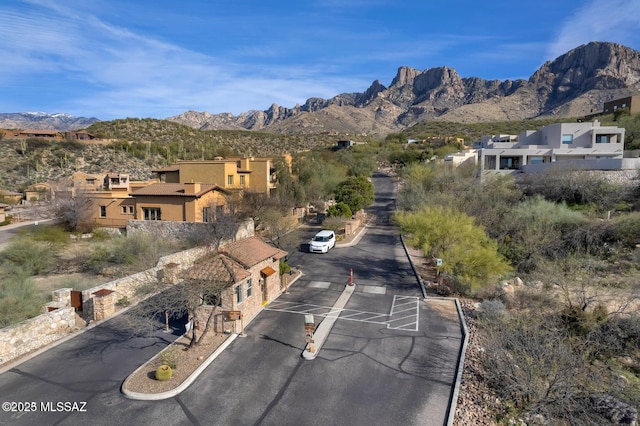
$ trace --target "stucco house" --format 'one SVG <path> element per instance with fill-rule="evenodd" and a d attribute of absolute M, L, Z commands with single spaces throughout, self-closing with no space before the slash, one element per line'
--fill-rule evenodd
<path fill-rule="evenodd" d="M 0 222 L 4 222 L 7 218 L 6 211 L 10 206 L 8 204 L 0 203 Z"/>
<path fill-rule="evenodd" d="M 594 169 L 622 169 L 625 129 L 614 126 L 601 126 L 597 120 L 592 122 L 560 123 L 546 126 L 539 130 L 529 130 L 521 133 L 517 136 L 509 135 L 486 136 L 475 142 L 473 148 L 478 150 L 478 163 L 483 173 L 497 173 L 506 174 L 525 171 L 539 171 L 552 163 L 567 162 L 567 167 Z"/>
<path fill-rule="evenodd" d="M 273 157 L 221 157 L 213 160 L 197 160 L 181 161 L 169 166 L 153 170 L 157 175 L 160 181 L 166 183 L 176 183 L 199 182 L 216 185 L 223 189 L 233 191 L 250 190 L 254 192 L 270 195 L 276 186 L 276 174 Z M 290 168 L 291 164 L 291 157 L 287 155 L 283 158 Z"/>
<path fill-rule="evenodd" d="M 226 204 L 226 198 L 228 191 L 214 184 L 192 183 L 155 183 L 136 190 L 131 193 L 135 209 L 135 219 L 144 220 L 154 220 L 200 222 L 209 222 L 215 219 L 216 212 L 220 212 Z"/>
<path fill-rule="evenodd" d="M 36 183 L 26 188 L 24 192 L 24 197 L 25 201 L 30 202 L 47 201 L 51 201 L 53 193 L 51 185 L 44 183 Z"/>

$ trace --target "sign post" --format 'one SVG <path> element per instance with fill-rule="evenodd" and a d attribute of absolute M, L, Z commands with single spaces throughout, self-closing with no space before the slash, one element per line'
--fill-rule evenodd
<path fill-rule="evenodd" d="M 305 317 L 305 321 L 304 328 L 306 336 L 306 342 L 308 345 L 308 352 L 315 353 L 313 334 L 315 331 L 315 323 L 313 315 L 307 314 Z"/>
<path fill-rule="evenodd" d="M 237 334 L 236 327 L 236 322 L 237 320 L 241 320 L 241 336 L 243 337 L 245 336 L 244 331 L 244 323 L 243 318 L 242 311 L 223 311 L 223 329 L 224 327 L 224 322 L 226 321 L 230 321 L 234 322 L 234 332 L 236 332 Z"/>
<path fill-rule="evenodd" d="M 437 272 L 436 270 L 436 275 L 438 278 L 440 274 L 439 273 L 440 268 L 442 265 L 442 260 L 441 258 L 437 258 L 436 260 Z"/>

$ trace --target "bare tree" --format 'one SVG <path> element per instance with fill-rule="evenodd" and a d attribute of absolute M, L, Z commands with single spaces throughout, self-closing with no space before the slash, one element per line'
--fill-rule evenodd
<path fill-rule="evenodd" d="M 154 287 L 158 293 L 142 302 L 133 309 L 128 317 L 129 326 L 134 331 L 150 331 L 158 328 L 158 321 L 168 315 L 174 318 L 180 318 L 186 315 L 191 325 L 190 332 L 191 341 L 188 347 L 193 347 L 200 344 L 213 326 L 217 307 L 221 305 L 224 291 L 236 282 L 237 274 L 241 267 L 226 256 L 214 253 L 205 256 L 199 260 L 188 270 L 182 274 L 183 279 L 177 283 L 173 283 L 168 280 L 159 279 Z M 202 330 L 198 337 L 198 331 Z"/>
<path fill-rule="evenodd" d="M 282 209 L 275 207 L 269 207 L 262 212 L 260 219 L 260 223 L 264 237 L 266 238 L 277 247 L 282 248 L 284 243 L 283 238 L 290 233 L 297 229 L 297 221 L 293 216 L 282 211 Z"/>
<path fill-rule="evenodd" d="M 225 206 L 210 203 L 205 210 L 207 217 L 203 217 L 203 220 L 207 225 L 203 231 L 199 229 L 193 239 L 217 251 L 223 243 L 234 239 L 240 226 L 242 219 L 242 213 L 237 206 L 237 200 L 230 199 Z"/>
<path fill-rule="evenodd" d="M 92 209 L 95 208 L 93 200 L 87 192 L 79 191 L 69 198 L 58 198 L 52 208 L 54 216 L 62 222 L 69 231 L 79 231 L 84 232 L 89 231 L 93 228 L 93 224 L 91 220 L 92 214 Z"/>

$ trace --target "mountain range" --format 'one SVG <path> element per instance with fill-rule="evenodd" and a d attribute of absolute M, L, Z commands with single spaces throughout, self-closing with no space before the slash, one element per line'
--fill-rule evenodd
<path fill-rule="evenodd" d="M 98 121 L 95 117 L 90 118 L 82 117 L 78 117 L 64 113 L 56 113 L 52 114 L 41 112 L 22 112 L 20 113 L 0 113 L 0 128 L 7 129 L 18 129 L 49 130 L 70 131 L 83 129 Z"/>
<path fill-rule="evenodd" d="M 266 111 L 251 111 L 238 115 L 190 111 L 167 119 L 201 129 L 245 129 L 284 133 L 314 133 L 332 131 L 351 133 L 383 134 L 399 131 L 421 122 L 434 119 L 467 123 L 472 122 L 505 121 L 552 117 L 577 117 L 601 110 L 604 102 L 640 92 L 640 52 L 622 45 L 606 42 L 592 42 L 580 46 L 543 65 L 527 80 L 486 80 L 478 77 L 462 78 L 454 69 L 447 67 L 430 68 L 423 71 L 408 67 L 400 67 L 388 88 L 376 79 L 365 92 L 343 93 L 329 99 L 311 98 L 303 105 L 287 108 L 274 104 Z M 495 65 L 509 67 L 509 62 Z"/>
<path fill-rule="evenodd" d="M 236 115 L 228 113 L 212 114 L 208 112 L 189 111 L 166 119 L 203 130 L 257 130 L 276 133 L 324 133 L 331 132 L 380 135 L 399 131 L 429 119 L 467 123 L 477 122 L 523 120 L 538 118 L 577 117 L 600 111 L 605 101 L 640 93 L 640 52 L 622 45 L 606 42 L 592 42 L 580 46 L 544 64 L 526 80 L 487 80 L 477 77 L 462 78 L 455 69 L 444 66 L 419 70 L 401 65 L 388 88 L 377 79 L 363 92 L 343 93 L 329 99 L 310 98 L 304 104 L 289 108 L 273 104 L 268 110 L 255 110 Z M 78 130 L 100 120 L 94 118 L 76 117 L 66 114 L 24 113 L 0 114 L 0 128 Z M 495 65 L 509 67 L 509 62 Z"/>

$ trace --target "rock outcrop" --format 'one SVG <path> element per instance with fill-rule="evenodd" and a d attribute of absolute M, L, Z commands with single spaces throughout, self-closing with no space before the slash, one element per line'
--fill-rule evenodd
<path fill-rule="evenodd" d="M 355 133 L 370 133 L 400 130 L 424 120 L 435 119 L 454 121 L 491 121 L 536 118 L 545 116 L 584 115 L 602 108 L 602 102 L 617 97 L 640 92 L 640 52 L 618 44 L 603 42 L 593 42 L 578 47 L 543 65 L 527 80 L 487 80 L 477 77 L 463 78 L 453 69 L 445 66 L 419 70 L 404 66 L 399 68 L 388 88 L 377 80 L 363 93 L 343 93 L 329 99 L 310 98 L 304 104 L 289 108 L 273 105 L 266 111 L 251 111 L 238 115 L 188 112 L 167 119 L 203 129 L 257 129 L 285 133 L 300 132 L 347 131 Z"/>

